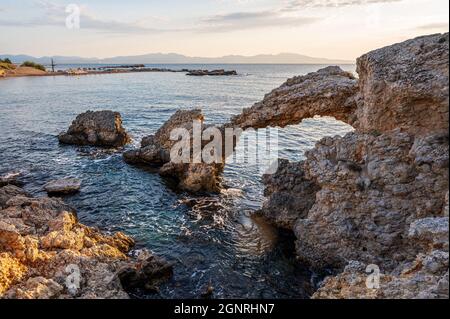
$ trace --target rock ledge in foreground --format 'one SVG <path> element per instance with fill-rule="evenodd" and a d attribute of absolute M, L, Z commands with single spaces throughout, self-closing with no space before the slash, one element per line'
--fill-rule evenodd
<path fill-rule="evenodd" d="M 127 288 L 139 283 L 140 279 L 144 280 L 147 287 L 155 288 L 171 276 L 171 265 L 164 260 L 153 255 L 145 249 L 139 256 L 130 256 L 130 251 L 134 244 L 133 239 L 122 233 L 107 235 L 97 229 L 80 224 L 77 219 L 75 210 L 58 198 L 32 198 L 16 186 L 8 185 L 0 188 L 0 298 L 13 299 L 123 299 L 129 297 Z M 125 278 L 118 278 L 123 269 L 137 270 L 137 276 L 131 285 Z M 70 285 L 72 276 L 79 273 L 79 287 Z"/>

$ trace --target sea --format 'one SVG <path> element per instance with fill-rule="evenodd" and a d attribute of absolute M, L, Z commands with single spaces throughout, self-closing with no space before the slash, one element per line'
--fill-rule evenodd
<path fill-rule="evenodd" d="M 178 109 L 202 108 L 207 123 L 224 123 L 244 109 L 251 106 L 291 77 L 315 71 L 326 66 L 320 65 L 145 65 L 149 67 L 176 69 L 216 69 L 237 70 L 238 76 L 210 77 L 190 77 L 182 73 L 127 73 L 77 76 L 31 77 L 0 79 L 0 175 L 12 172 L 20 172 L 27 191 L 36 196 L 46 196 L 42 186 L 50 180 L 68 177 L 80 178 L 82 182 L 81 193 L 63 198 L 76 209 L 80 222 L 109 233 L 122 231 L 136 239 L 136 249 L 146 249 L 165 258 L 174 265 L 174 276 L 170 281 L 162 285 L 159 292 L 137 291 L 132 295 L 136 298 L 201 298 L 208 286 L 214 287 L 214 298 L 309 298 L 324 275 L 314 273 L 295 259 L 294 234 L 276 229 L 254 214 L 264 203 L 262 174 L 257 165 L 236 162 L 227 164 L 223 175 L 224 189 L 220 194 L 187 194 L 174 187 L 172 182 L 161 177 L 153 168 L 130 166 L 123 162 L 122 155 L 124 150 L 139 146 L 141 138 L 154 132 Z M 58 143 L 57 134 L 66 130 L 77 115 L 88 110 L 102 110 L 106 109 L 121 112 L 124 127 L 132 135 L 133 143 L 122 149 L 103 149 L 62 145 Z M 306 150 L 313 148 L 316 142 L 326 136 L 346 135 L 353 128 L 332 118 L 305 119 L 301 124 L 278 129 L 278 157 L 295 161 L 303 160 Z M 102 65 L 65 65 L 57 68 L 98 67 Z M 355 65 L 341 65 L 344 70 L 355 72 Z"/>

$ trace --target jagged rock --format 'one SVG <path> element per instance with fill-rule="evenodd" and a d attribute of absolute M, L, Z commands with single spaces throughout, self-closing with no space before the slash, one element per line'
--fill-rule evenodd
<path fill-rule="evenodd" d="M 373 299 L 449 299 L 449 284 L 448 279 L 449 275 L 448 230 L 448 221 L 441 218 L 429 218 L 413 222 L 409 237 L 414 240 L 423 233 L 427 234 L 420 239 L 431 244 L 424 249 L 425 253 L 420 253 L 413 262 L 402 263 L 395 271 L 389 274 L 379 273 L 379 287 L 371 287 L 367 285 L 369 273 L 365 272 L 366 268 L 364 264 L 357 262 L 350 262 L 343 272 L 336 276 L 331 276 L 325 279 L 318 290 L 312 298 L 321 299 L 337 298 L 354 299 L 358 298 Z M 447 250 L 436 250 L 435 242 L 439 242 L 439 247 Z"/>
<path fill-rule="evenodd" d="M 10 286 L 20 281 L 24 278 L 27 271 L 27 267 L 21 263 L 17 259 L 12 257 L 10 253 L 0 253 L 0 296 L 4 295 L 4 292 L 8 290 Z"/>
<path fill-rule="evenodd" d="M 302 168 L 303 162 L 297 163 L 291 163 L 286 160 L 279 160 L 278 169 L 275 174 L 268 174 L 263 176 L 263 181 L 266 187 L 263 195 L 268 198 L 264 203 L 262 208 L 258 213 L 262 215 L 277 226 L 291 230 L 293 230 L 295 224 L 298 218 L 305 218 L 315 201 L 315 195 L 318 190 L 318 186 L 312 181 L 305 178 L 304 170 Z"/>
<path fill-rule="evenodd" d="M 440 249 L 444 250 L 448 252 L 449 249 L 448 245 L 449 225 L 449 217 L 441 217 L 437 218 L 429 217 L 430 218 L 421 219 L 414 221 L 411 225 L 409 231 L 409 237 L 415 239 L 415 242 L 424 244 L 424 247 L 428 249 Z"/>
<path fill-rule="evenodd" d="M 420 37 L 373 51 L 364 55 L 357 60 L 357 71 L 359 75 L 361 101 L 356 112 L 357 122 L 352 125 L 361 132 L 374 130 L 383 132 L 398 128 L 414 133 L 427 132 L 431 129 L 448 131 L 449 103 L 449 33 Z"/>
<path fill-rule="evenodd" d="M 275 126 L 284 127 L 288 125 L 299 124 L 303 119 L 318 116 L 332 116 L 339 120 L 351 124 L 354 120 L 353 113 L 356 108 L 356 96 L 358 89 L 358 81 L 351 73 L 343 71 L 338 66 L 333 66 L 302 76 L 295 77 L 288 80 L 281 86 L 265 96 L 263 100 L 248 109 L 244 109 L 241 114 L 232 118 L 231 123 L 244 129 L 251 127 L 256 129 L 271 126 Z"/>
<path fill-rule="evenodd" d="M 121 269 L 140 267 L 142 261 L 128 255 L 135 242 L 123 233 L 106 235 L 95 229 L 78 223 L 75 211 L 58 198 L 32 198 L 20 191 L 16 196 L 8 191 L 8 199 L 0 211 L 0 298 L 38 299 L 61 298 L 128 298 L 117 275 Z M 166 273 L 154 271 L 151 278 L 155 288 L 168 277 Z M 15 186 L 8 185 L 0 188 L 0 191 Z M 151 274 L 150 270 L 145 274 Z"/>
<path fill-rule="evenodd" d="M 220 182 L 220 174 L 223 169 L 223 163 L 212 163 L 210 164 L 193 162 L 193 138 L 194 122 L 199 123 L 199 134 L 208 127 L 202 123 L 204 118 L 200 109 L 192 110 L 179 110 L 153 135 L 142 138 L 140 149 L 128 151 L 124 153 L 124 159 L 127 163 L 134 164 L 142 163 L 160 166 L 159 173 L 163 176 L 175 178 L 178 182 L 178 186 L 182 189 L 192 192 L 205 191 L 218 191 Z M 188 163 L 179 163 L 171 160 L 171 150 L 178 141 L 171 139 L 171 132 L 175 129 L 184 129 L 189 133 L 190 143 L 188 146 L 190 153 L 188 157 Z M 200 141 L 202 148 L 208 141 Z"/>
<path fill-rule="evenodd" d="M 9 173 L 2 176 L 0 176 L 0 187 L 2 187 L 8 185 L 12 185 L 20 187 L 24 184 L 18 180 L 18 177 L 22 174 L 18 173 L 16 173 L 12 172 L 14 173 Z"/>
<path fill-rule="evenodd" d="M 119 147 L 127 144 L 130 140 L 130 138 L 122 126 L 122 121 L 120 113 L 106 110 L 108 111 L 88 111 L 77 116 L 66 133 L 61 133 L 58 137 L 59 141 L 64 144 L 87 145 L 111 147 Z"/>
<path fill-rule="evenodd" d="M 444 131 L 448 131 L 449 79 L 449 37 L 448 33 L 421 37 L 370 52 L 357 59 L 358 81 L 352 74 L 343 71 L 338 67 L 328 67 L 312 73 L 290 79 L 280 87 L 267 94 L 262 101 L 232 118 L 232 124 L 245 128 L 263 128 L 269 126 L 283 126 L 300 123 L 303 119 L 318 116 L 331 116 L 351 125 L 361 132 L 385 132 L 398 128 L 414 133 L 426 132 L 431 128 Z"/>
<path fill-rule="evenodd" d="M 380 291 L 368 291 L 363 280 L 368 274 L 348 267 L 341 275 L 329 278 L 315 296 L 336 298 L 429 297 L 448 296 L 448 178 L 449 170 L 448 99 L 448 34 L 422 37 L 370 52 L 358 59 L 358 80 L 334 66 L 300 77 L 295 77 L 265 96 L 264 100 L 231 120 L 233 124 L 245 128 L 250 127 L 283 126 L 300 123 L 303 118 L 328 115 L 352 125 L 356 131 L 341 137 L 327 137 L 318 142 L 315 148 L 306 153 L 306 160 L 299 163 L 281 163 L 277 173 L 264 178 L 268 197 L 261 212 L 276 225 L 293 229 L 297 238 L 296 249 L 299 260 L 319 269 L 330 267 L 341 270 L 350 262 L 356 260 L 365 265 L 378 264 L 385 274 Z"/>
<path fill-rule="evenodd" d="M 29 279 L 22 285 L 15 290 L 10 292 L 7 298 L 20 299 L 54 299 L 58 297 L 64 289 L 62 286 L 51 279 L 50 280 L 43 277 L 35 277 Z"/>
<path fill-rule="evenodd" d="M 67 179 L 62 179 L 51 181 L 44 185 L 44 188 L 46 192 L 50 195 L 64 195 L 71 194 L 79 192 L 79 191 L 81 187 L 81 182 L 79 179 L 73 178 L 65 178 Z"/>
<path fill-rule="evenodd" d="M 314 299 L 438 299 L 449 299 L 448 270 L 448 252 L 445 256 L 438 256 L 443 272 L 438 273 L 432 272 L 422 266 L 424 259 L 431 257 L 419 256 L 410 267 L 406 267 L 400 275 L 380 273 L 380 284 L 379 288 L 375 289 L 368 287 L 366 282 L 370 274 L 360 270 L 355 270 L 347 267 L 343 272 L 336 276 L 327 277 L 319 288 L 312 297 Z"/>
<path fill-rule="evenodd" d="M 0 209 L 6 207 L 6 203 L 12 198 L 18 195 L 22 195 L 26 196 L 27 194 L 24 190 L 16 186 L 12 185 L 5 185 L 7 186 L 0 187 Z"/>
<path fill-rule="evenodd" d="M 162 165 L 170 161 L 170 152 L 172 148 L 177 142 L 177 140 L 172 140 L 170 137 L 171 132 L 175 129 L 185 129 L 192 133 L 194 121 L 202 123 L 204 119 L 202 112 L 198 109 L 194 109 L 192 110 L 179 110 L 168 119 L 154 135 L 147 136 L 142 139 L 140 149 L 128 151 L 124 153 L 124 158 L 127 163 L 141 163 Z"/>
<path fill-rule="evenodd" d="M 448 188 L 448 167 L 441 165 L 442 157 L 448 156 L 448 142 L 444 139 L 426 164 L 430 167 L 425 169 L 415 156 L 414 148 L 418 143 L 411 134 L 395 130 L 379 136 L 369 134 L 351 133 L 341 138 L 326 138 L 318 143 L 314 149 L 306 153 L 307 160 L 303 166 L 307 179 L 315 181 L 320 189 L 314 196 L 315 202 L 305 218 L 300 217 L 294 229 L 297 239 L 297 251 L 301 259 L 306 261 L 319 268 L 331 265 L 342 267 L 350 260 L 359 260 L 369 264 L 384 264 L 386 269 L 393 269 L 398 263 L 416 256 L 420 248 L 407 239 L 410 224 L 415 220 L 440 215 Z M 431 142 L 437 139 L 430 138 L 420 140 Z"/>
<path fill-rule="evenodd" d="M 121 270 L 118 275 L 119 278 L 125 290 L 129 291 L 140 288 L 150 291 L 157 291 L 160 283 L 171 278 L 173 274 L 173 266 L 164 259 L 152 255 L 140 264 L 133 267 L 129 267 Z"/>

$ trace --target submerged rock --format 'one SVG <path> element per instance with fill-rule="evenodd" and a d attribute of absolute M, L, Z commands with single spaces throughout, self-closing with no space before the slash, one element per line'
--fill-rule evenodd
<path fill-rule="evenodd" d="M 58 194 L 64 195 L 76 193 L 81 189 L 81 182 L 79 179 L 73 178 L 65 178 L 67 179 L 62 179 L 51 181 L 44 185 L 44 188 L 46 192 L 50 195 L 60 195 Z"/>
<path fill-rule="evenodd" d="M 288 125 L 298 124 L 304 119 L 316 116 L 332 116 L 339 120 L 351 124 L 354 120 L 353 113 L 357 106 L 358 80 L 350 73 L 342 70 L 336 66 L 331 66 L 309 74 L 288 79 L 283 85 L 266 95 L 262 101 L 257 103 L 250 108 L 244 109 L 242 113 L 232 118 L 231 123 L 244 129 L 249 128 L 262 128 L 270 126 L 275 126 L 284 127 Z"/>
<path fill-rule="evenodd" d="M 4 194 L 0 211 L 0 298 L 28 299 L 71 298 L 129 298 L 118 277 L 118 273 L 125 268 L 139 267 L 141 261 L 127 254 L 135 243 L 131 238 L 121 233 L 106 235 L 96 229 L 80 224 L 77 220 L 75 210 L 58 198 L 32 198 L 10 185 L 0 187 L 0 193 Z M 154 271 L 152 279 L 156 286 L 168 278 L 167 274 Z M 147 251 L 148 259 L 153 256 Z"/>
<path fill-rule="evenodd" d="M 277 174 L 265 176 L 267 200 L 260 212 L 274 224 L 293 230 L 297 238 L 296 249 L 299 260 L 318 270 L 330 267 L 343 271 L 340 275 L 328 278 L 316 294 L 316 298 L 448 298 L 448 177 L 449 173 L 448 96 L 448 76 L 449 38 L 447 34 L 422 37 L 370 52 L 358 59 L 359 80 L 334 66 L 303 76 L 293 78 L 267 95 L 263 100 L 232 119 L 232 123 L 245 128 L 250 127 L 283 126 L 300 123 L 303 118 L 328 115 L 352 125 L 357 130 L 342 137 L 326 137 L 316 144 L 315 148 L 307 152 L 305 160 L 296 164 L 281 160 Z M 382 272 L 381 289 L 367 289 L 365 281 L 368 275 L 365 271 L 365 265 L 377 265 Z"/>
<path fill-rule="evenodd" d="M 87 145 L 111 147 L 119 147 L 127 144 L 130 140 L 130 138 L 122 126 L 122 121 L 120 113 L 106 110 L 108 111 L 88 111 L 77 116 L 66 133 L 61 133 L 58 137 L 59 141 L 64 144 Z"/>
<path fill-rule="evenodd" d="M 227 71 L 223 70 L 225 69 L 221 69 L 217 70 L 211 70 L 213 71 L 205 70 L 191 70 L 185 75 L 192 76 L 228 76 L 237 75 L 237 73 L 235 70 Z"/>

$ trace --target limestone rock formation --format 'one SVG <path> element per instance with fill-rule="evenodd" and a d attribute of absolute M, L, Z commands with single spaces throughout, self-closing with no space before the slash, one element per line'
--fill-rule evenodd
<path fill-rule="evenodd" d="M 77 116 L 66 133 L 61 133 L 58 137 L 59 141 L 64 144 L 87 145 L 110 147 L 119 147 L 127 144 L 130 140 L 130 138 L 122 126 L 122 121 L 120 113 L 106 110 L 108 111 L 88 111 Z"/>
<path fill-rule="evenodd" d="M 357 260 L 365 263 L 383 265 L 383 270 L 392 270 L 401 262 L 411 259 L 419 253 L 420 248 L 408 238 L 409 226 L 417 219 L 441 215 L 448 189 L 448 135 L 441 133 L 431 133 L 423 137 L 416 137 L 399 129 L 377 136 L 365 133 L 350 133 L 342 138 L 326 138 L 318 143 L 315 148 L 306 153 L 307 159 L 303 167 L 306 178 L 315 182 L 320 190 L 312 195 L 315 201 L 305 218 L 300 216 L 293 230 L 297 237 L 297 251 L 301 259 L 319 268 L 330 265 L 343 267 L 349 260 Z M 425 155 L 421 151 L 430 149 L 434 151 Z M 427 155 L 426 162 L 422 157 Z"/>
<path fill-rule="evenodd" d="M 278 227 L 284 228 L 292 230 L 298 218 L 305 218 L 315 201 L 315 194 L 319 189 L 315 182 L 306 178 L 303 168 L 304 162 L 292 163 L 286 160 L 279 160 L 278 169 L 276 173 L 263 176 L 263 181 L 266 186 L 264 193 L 268 200 L 264 202 L 262 209 L 258 213 L 263 215 Z"/>
<path fill-rule="evenodd" d="M 305 160 L 298 163 L 280 162 L 278 173 L 264 177 L 267 199 L 260 212 L 276 225 L 293 230 L 297 238 L 296 246 L 298 259 L 316 269 L 332 268 L 338 271 L 345 269 L 340 275 L 328 278 L 314 297 L 361 298 L 448 297 L 448 177 L 449 153 L 448 112 L 449 36 L 439 34 L 414 39 L 370 52 L 357 60 L 359 80 L 335 67 L 291 79 L 268 95 L 263 100 L 232 119 L 232 123 L 244 127 L 284 126 L 297 123 L 308 117 L 329 115 L 352 125 L 356 131 L 341 137 L 327 137 L 318 142 L 315 148 L 307 152 Z M 381 289 L 367 290 L 365 283 L 367 265 L 377 265 L 382 273 Z"/>
<path fill-rule="evenodd" d="M 320 289 L 312 297 L 318 299 L 341 298 L 354 299 L 358 298 L 403 299 L 434 299 L 438 298 L 449 299 L 449 253 L 448 248 L 449 240 L 448 217 L 417 219 L 410 228 L 409 239 L 425 245 L 426 249 L 411 262 L 402 263 L 393 273 L 379 273 L 379 287 L 373 286 L 370 280 L 367 265 L 359 262 L 350 262 L 341 274 L 329 277 L 324 280 Z"/>
<path fill-rule="evenodd" d="M 400 128 L 412 133 L 428 132 L 429 128 L 445 131 L 448 127 L 449 83 L 449 33 L 421 37 L 370 52 L 357 59 L 358 79 L 336 66 L 331 66 L 309 74 L 288 79 L 283 85 L 266 95 L 262 101 L 232 118 L 232 124 L 245 128 L 263 128 L 269 126 L 284 126 L 299 123 L 304 119 L 319 116 L 331 116 L 355 127 L 358 131 L 380 133 Z"/>
<path fill-rule="evenodd" d="M 286 127 L 284 126 L 300 123 L 303 119 L 318 116 L 333 116 L 337 119 L 347 123 L 353 123 L 354 119 L 353 114 L 356 108 L 356 104 L 358 88 L 358 80 L 350 73 L 346 72 L 335 66 L 330 66 L 315 72 L 302 76 L 295 77 L 288 80 L 281 86 L 265 96 L 263 100 L 248 109 L 244 109 L 241 114 L 232 118 L 231 123 L 244 129 L 251 127 L 256 129 L 271 126 Z"/>
<path fill-rule="evenodd" d="M 160 167 L 159 171 L 161 175 L 174 178 L 178 181 L 178 186 L 182 189 L 193 192 L 204 191 L 217 191 L 219 188 L 220 178 L 220 174 L 223 168 L 223 163 L 214 163 L 208 164 L 203 162 L 197 163 L 193 163 L 193 146 L 194 122 L 198 123 L 199 127 L 199 134 L 208 127 L 202 123 L 204 118 L 200 109 L 194 109 L 192 110 L 179 110 L 153 135 L 142 138 L 140 149 L 128 151 L 124 153 L 124 159 L 127 163 L 136 164 L 146 164 L 155 165 Z M 190 154 L 186 157 L 189 159 L 188 163 L 179 163 L 171 160 L 171 150 L 178 141 L 177 139 L 171 139 L 171 132 L 176 129 L 184 129 L 188 133 L 190 141 L 188 147 Z M 200 141 L 200 148 L 208 142 L 206 141 Z"/>
<path fill-rule="evenodd" d="M 81 182 L 79 179 L 73 178 L 67 178 L 65 179 L 54 180 L 45 184 L 44 187 L 45 191 L 50 195 L 63 195 L 72 194 L 78 192 L 81 188 Z"/>
<path fill-rule="evenodd" d="M 200 109 L 194 109 L 192 110 L 179 110 L 169 118 L 154 135 L 147 136 L 142 139 L 140 149 L 128 151 L 124 153 L 124 160 L 130 163 L 142 163 L 162 165 L 170 161 L 170 152 L 172 148 L 177 142 L 177 140 L 172 140 L 170 137 L 171 132 L 175 129 L 185 129 L 192 133 L 194 120 L 200 123 L 205 119 Z"/>
<path fill-rule="evenodd" d="M 13 172 L 0 176 L 0 187 L 2 187 L 6 185 L 22 186 L 22 182 L 18 180 L 21 174 L 16 172 Z"/>
<path fill-rule="evenodd" d="M 237 75 L 237 73 L 235 70 L 227 71 L 223 69 L 219 69 L 217 70 L 211 70 L 213 71 L 205 70 L 191 70 L 185 75 L 192 76 L 226 76 Z"/>
<path fill-rule="evenodd" d="M 127 254 L 135 243 L 131 238 L 121 233 L 110 235 L 103 234 L 98 230 L 78 223 L 74 209 L 59 199 L 53 198 L 33 198 L 14 186 L 9 185 L 0 187 L 2 202 L 0 209 L 0 298 L 38 299 L 63 298 L 129 298 L 123 287 L 127 287 L 128 282 L 122 282 L 118 275 L 123 268 L 135 268 L 141 261 Z M 147 252 L 147 267 L 171 267 L 167 262 Z M 147 278 L 149 284 L 156 286 L 169 276 L 155 272 L 151 278 Z"/>
<path fill-rule="evenodd" d="M 126 290 L 141 289 L 149 291 L 157 291 L 160 284 L 165 281 L 171 278 L 173 274 L 173 267 L 163 259 L 154 255 L 142 254 L 141 252 L 141 262 L 127 268 L 122 269 L 118 274 L 118 276 Z"/>
<path fill-rule="evenodd" d="M 6 202 L 7 204 L 8 200 L 15 196 L 19 195 L 23 195 L 26 196 L 27 194 L 22 188 L 12 185 L 8 184 L 4 186 L 0 186 L 0 209 L 6 207 Z"/>
<path fill-rule="evenodd" d="M 356 112 L 357 122 L 352 125 L 360 131 L 368 131 L 375 130 L 383 132 L 398 128 L 414 133 L 427 132 L 431 129 L 448 131 L 449 101 L 449 69 L 448 65 L 449 57 L 449 33 L 443 35 L 439 34 L 417 38 L 383 48 L 368 53 L 357 59 L 357 70 L 359 77 L 361 101 Z"/>

